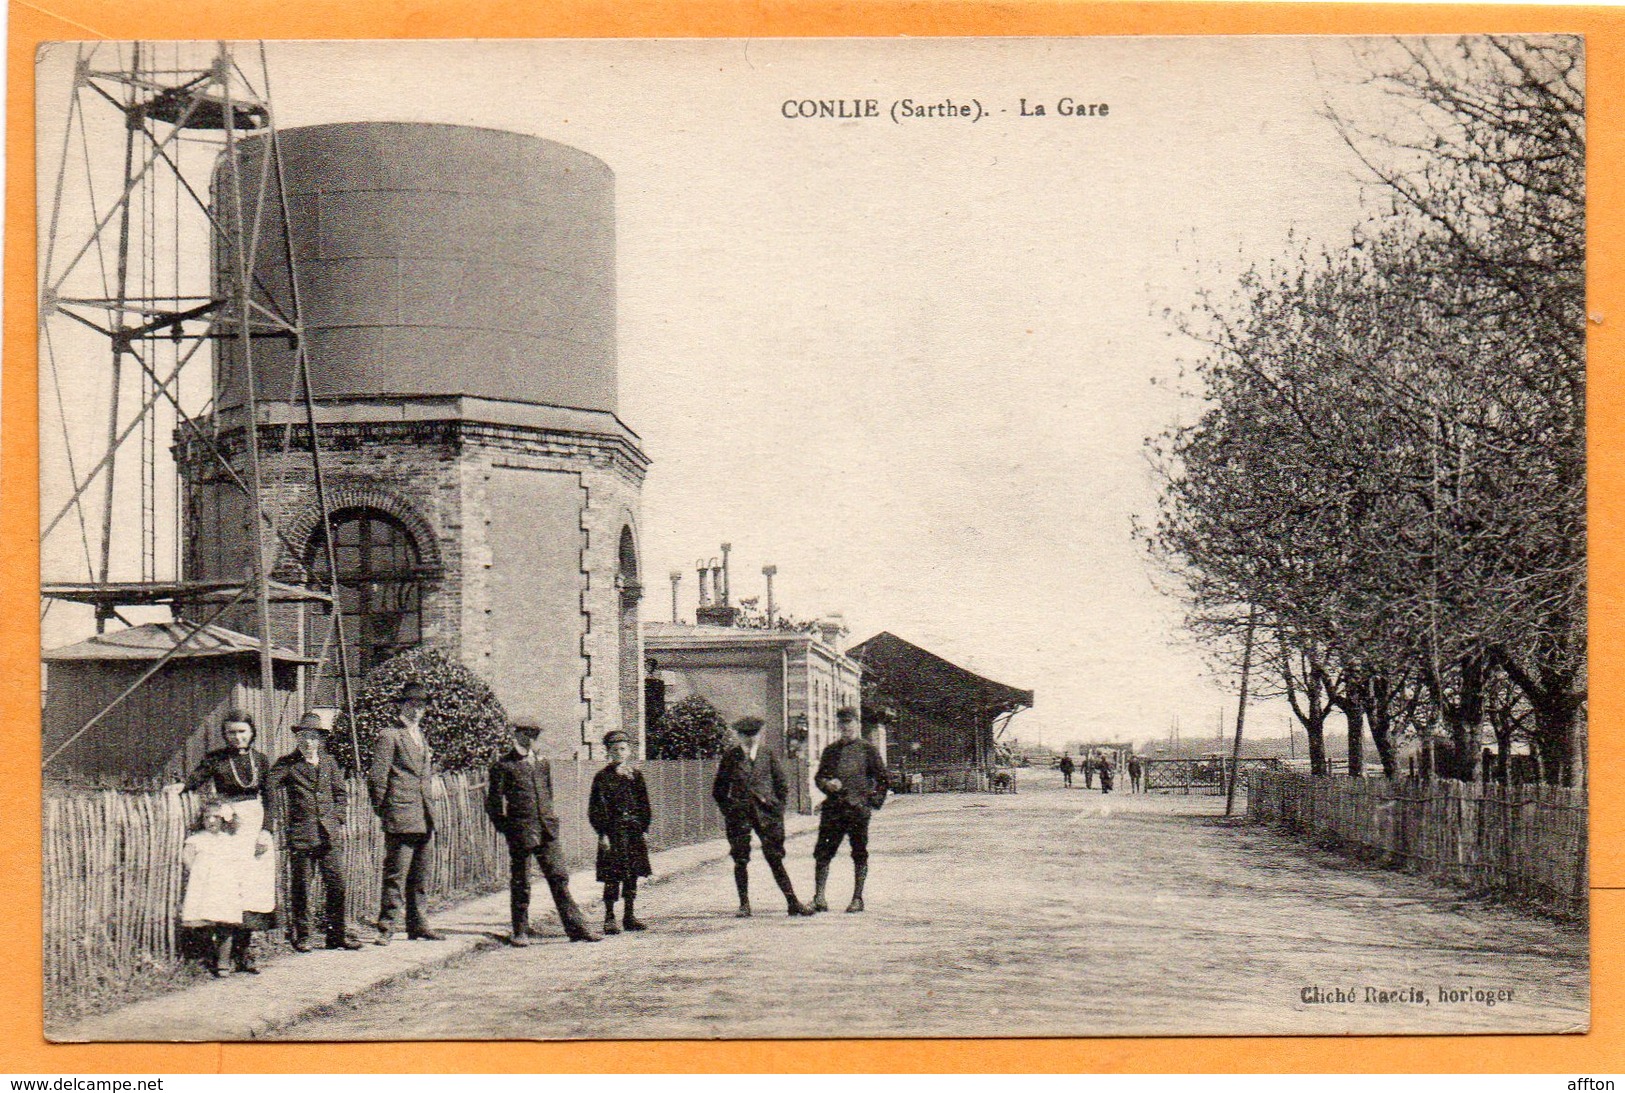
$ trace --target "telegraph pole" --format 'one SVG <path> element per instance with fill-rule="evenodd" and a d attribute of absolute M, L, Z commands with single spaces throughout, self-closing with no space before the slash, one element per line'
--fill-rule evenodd
<path fill-rule="evenodd" d="M 1233 811 L 1236 783 L 1239 772 L 1239 762 L 1248 690 L 1250 665 L 1256 622 L 1256 607 L 1249 614 L 1245 640 L 1239 702 L 1225 815 L 1229 817 Z"/>

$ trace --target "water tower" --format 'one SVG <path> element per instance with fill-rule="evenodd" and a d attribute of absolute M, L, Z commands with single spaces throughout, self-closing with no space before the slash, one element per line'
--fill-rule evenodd
<path fill-rule="evenodd" d="M 246 461 L 251 417 L 257 431 L 263 501 L 281 540 L 278 581 L 326 587 L 336 568 L 349 664 L 358 675 L 395 654 L 421 645 L 457 656 L 491 683 L 511 714 L 540 718 L 555 754 L 584 753 L 608 728 L 623 727 L 641 739 L 640 489 L 648 463 L 637 437 L 617 416 L 613 174 L 585 152 L 533 136 L 453 125 L 362 122 L 279 130 L 272 202 L 256 229 L 263 260 L 253 291 L 268 311 L 298 307 L 311 396 L 306 400 L 295 341 L 269 333 L 216 345 L 212 429 L 233 460 Z M 226 469 L 184 434 L 175 449 L 183 483 L 186 574 L 197 581 L 238 574 L 252 564 L 252 519 Z M 277 642 L 307 647 L 329 631 L 322 604 L 273 604 Z M 268 139 L 250 136 L 237 143 L 238 179 L 268 178 Z M 321 467 L 332 542 L 322 524 L 313 466 Z M 338 682 L 330 671 L 314 683 L 315 700 L 333 694 Z M 216 174 L 215 203 L 226 201 L 224 168 Z M 321 461 L 276 454 L 319 448 Z"/>

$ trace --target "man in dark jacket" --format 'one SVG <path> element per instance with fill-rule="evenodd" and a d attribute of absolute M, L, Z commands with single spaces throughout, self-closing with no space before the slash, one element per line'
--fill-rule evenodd
<path fill-rule="evenodd" d="M 346 898 L 340 846 L 347 805 L 345 777 L 326 747 L 327 729 L 319 713 L 307 712 L 295 727 L 297 750 L 279 759 L 272 768 L 268 780 L 273 794 L 280 794 L 282 826 L 290 856 L 292 919 L 289 930 L 292 947 L 299 952 L 310 952 L 315 923 L 309 896 L 310 873 L 319 870 L 325 895 L 324 934 L 328 949 L 358 950 L 362 944 L 346 936 Z"/>
<path fill-rule="evenodd" d="M 440 940 L 444 937 L 430 927 L 422 909 L 428 846 L 433 834 L 433 818 L 429 802 L 434 786 L 433 754 L 422 731 L 421 723 L 428 706 L 428 690 L 416 682 L 405 685 L 397 701 L 397 724 L 380 730 L 374 745 L 374 757 L 368 773 L 370 800 L 380 819 L 385 838 L 381 903 L 376 945 L 388 945 L 394 934 L 404 901 L 406 930 L 411 939 Z"/>
<path fill-rule="evenodd" d="M 854 892 L 847 913 L 863 912 L 868 858 L 868 831 L 871 812 L 883 805 L 888 790 L 884 763 L 875 747 L 860 737 L 860 714 L 851 707 L 842 707 L 836 714 L 842 737 L 824 749 L 815 776 L 815 784 L 827 797 L 822 801 L 820 827 L 814 850 L 816 891 L 812 909 L 816 912 L 829 910 L 825 896 L 829 867 L 844 837 L 848 840 L 854 867 Z"/>
<path fill-rule="evenodd" d="M 786 901 L 789 915 L 810 915 L 813 911 L 798 900 L 783 862 L 785 836 L 783 814 L 789 786 L 784 769 L 773 749 L 762 743 L 760 735 L 764 723 L 761 718 L 748 717 L 739 719 L 733 727 L 739 741 L 724 753 L 713 787 L 713 796 L 724 818 L 739 900 L 738 917 L 750 917 L 748 866 L 753 830 L 761 842 L 762 852 Z"/>
<path fill-rule="evenodd" d="M 536 742 L 542 730 L 535 722 L 521 719 L 511 722 L 513 748 L 490 768 L 486 810 L 494 827 L 506 837 L 510 855 L 511 945 L 525 948 L 531 936 L 541 936 L 529 926 L 530 883 L 528 862 L 534 856 L 548 885 L 567 936 L 572 941 L 595 942 L 601 940 L 588 929 L 584 915 L 568 890 L 569 875 L 559 843 L 560 824 L 554 809 L 549 761 L 537 754 Z"/>

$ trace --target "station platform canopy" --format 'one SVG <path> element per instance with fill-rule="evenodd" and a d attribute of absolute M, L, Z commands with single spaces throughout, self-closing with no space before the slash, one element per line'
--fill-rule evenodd
<path fill-rule="evenodd" d="M 985 678 L 888 632 L 883 632 L 847 650 L 847 656 L 862 663 L 866 681 L 872 681 L 894 696 L 903 697 L 924 708 L 976 710 L 984 716 L 998 716 L 1033 707 L 1035 693 Z"/>

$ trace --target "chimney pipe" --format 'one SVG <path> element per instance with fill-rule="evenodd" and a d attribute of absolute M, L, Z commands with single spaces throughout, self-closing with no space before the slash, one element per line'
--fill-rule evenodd
<path fill-rule="evenodd" d="M 729 554 L 731 550 L 731 544 L 725 542 L 721 544 L 722 558 L 722 577 L 721 602 L 723 606 L 729 606 L 731 602 L 731 585 L 729 565 Z"/>
<path fill-rule="evenodd" d="M 818 622 L 818 628 L 823 641 L 837 652 L 843 652 L 840 642 L 841 635 L 845 628 L 843 615 L 837 613 L 833 613 Z"/>
<path fill-rule="evenodd" d="M 707 583 L 707 577 L 709 570 L 704 558 L 696 561 L 696 569 L 698 576 L 698 602 L 700 607 L 709 606 L 710 600 Z"/>
<path fill-rule="evenodd" d="M 678 621 L 678 590 L 683 574 L 681 570 L 675 569 L 669 573 L 671 584 L 671 622 L 675 625 Z"/>
<path fill-rule="evenodd" d="M 769 629 L 773 629 L 775 625 L 775 608 L 773 588 L 773 579 L 777 572 L 776 565 L 764 565 L 762 572 L 766 580 L 766 616 Z"/>

